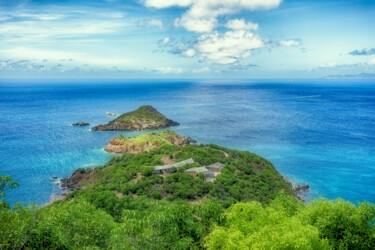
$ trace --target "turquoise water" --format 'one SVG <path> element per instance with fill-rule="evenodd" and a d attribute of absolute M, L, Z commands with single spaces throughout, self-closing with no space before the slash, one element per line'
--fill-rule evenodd
<path fill-rule="evenodd" d="M 33 201 L 40 205 L 49 201 L 51 194 L 60 192 L 51 177 L 67 177 L 76 169 L 82 167 L 94 167 L 105 163 L 112 155 L 106 153 L 103 149 L 110 139 L 121 134 L 125 136 L 133 136 L 142 132 L 91 132 L 88 127 L 72 127 L 72 122 L 85 121 L 95 125 L 107 122 L 112 119 L 105 116 L 106 111 L 120 113 L 136 109 L 139 105 L 150 104 L 170 118 L 179 122 L 181 126 L 173 128 L 177 133 L 194 138 L 203 143 L 214 143 L 224 146 L 254 152 L 270 160 L 281 173 L 297 183 L 308 182 L 312 189 L 308 194 L 307 199 L 323 196 L 330 199 L 341 197 L 354 202 L 367 200 L 375 203 L 375 82 L 356 82 L 314 81 L 306 80 L 297 82 L 269 81 L 230 83 L 165 81 L 165 82 L 113 82 L 108 81 L 59 83 L 18 82 L 1 80 L 0 88 L 0 175 L 10 175 L 22 185 L 18 189 L 8 192 L 7 200 L 12 204 L 18 201 L 27 203 Z"/>

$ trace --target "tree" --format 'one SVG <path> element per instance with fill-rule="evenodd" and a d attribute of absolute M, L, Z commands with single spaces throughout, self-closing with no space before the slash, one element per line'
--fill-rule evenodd
<path fill-rule="evenodd" d="M 238 203 L 232 206 L 225 214 L 224 226 L 216 226 L 206 239 L 205 247 L 209 249 L 330 249 L 328 240 L 320 238 L 319 230 L 315 227 L 306 223 L 296 216 L 291 216 L 297 213 L 299 205 L 294 202 L 292 196 L 289 201 L 286 199 L 277 201 L 267 207 L 263 207 L 263 205 L 257 202 L 243 203 Z"/>
<path fill-rule="evenodd" d="M 4 192 L 8 189 L 13 189 L 19 186 L 19 183 L 18 183 L 14 181 L 13 180 L 11 176 L 0 176 L 0 198 L 4 197 L 6 196 L 6 192 Z"/>

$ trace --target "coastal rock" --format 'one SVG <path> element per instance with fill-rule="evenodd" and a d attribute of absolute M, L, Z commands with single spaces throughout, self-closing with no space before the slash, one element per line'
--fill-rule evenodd
<path fill-rule="evenodd" d="M 125 113 L 120 116 L 114 120 L 104 125 L 100 125 L 96 126 L 91 129 L 93 131 L 132 131 L 136 130 L 157 129 L 166 128 L 179 125 L 179 123 L 174 121 L 167 118 L 150 105 L 146 105 L 138 108 L 137 110 Z"/>
<path fill-rule="evenodd" d="M 293 186 L 293 189 L 297 192 L 303 192 L 309 190 L 309 188 L 310 188 L 308 184 L 305 183 L 301 185 L 300 184 L 296 186 Z"/>
<path fill-rule="evenodd" d="M 78 169 L 72 173 L 71 177 L 67 178 L 64 178 L 60 180 L 60 186 L 63 193 L 64 194 L 71 192 L 75 190 L 79 190 L 82 189 L 82 185 L 83 183 L 87 183 L 94 178 L 92 178 L 95 173 L 95 170 L 87 169 L 79 168 L 81 169 Z"/>
<path fill-rule="evenodd" d="M 106 116 L 111 117 L 116 116 L 118 115 L 114 113 L 106 112 Z"/>
<path fill-rule="evenodd" d="M 123 154 L 125 153 L 136 154 L 149 151 L 153 149 L 158 148 L 165 145 L 170 145 L 183 146 L 189 144 L 197 142 L 189 137 L 183 137 L 172 131 L 165 131 L 165 132 L 145 134 L 134 138 L 117 137 L 111 140 L 105 148 L 106 151 L 112 153 Z"/>
<path fill-rule="evenodd" d="M 86 126 L 91 125 L 89 123 L 85 122 L 78 122 L 76 123 L 71 124 L 74 126 Z"/>

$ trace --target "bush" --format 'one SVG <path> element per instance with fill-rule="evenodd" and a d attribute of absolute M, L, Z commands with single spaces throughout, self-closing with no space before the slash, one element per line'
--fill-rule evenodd
<path fill-rule="evenodd" d="M 154 191 L 149 195 L 154 199 L 160 200 L 162 197 L 161 193 L 158 191 Z"/>
<path fill-rule="evenodd" d="M 254 202 L 249 203 L 238 203 L 231 207 L 225 215 L 225 226 L 217 226 L 209 235 L 206 239 L 205 247 L 209 249 L 272 249 L 276 248 L 281 249 L 330 249 L 328 241 L 320 238 L 318 229 L 299 220 L 295 217 L 291 218 L 282 210 L 276 209 L 273 207 L 264 208 L 260 203 Z"/>
<path fill-rule="evenodd" d="M 141 171 L 141 174 L 144 176 L 150 176 L 152 175 L 154 171 L 154 167 L 143 167 Z"/>
<path fill-rule="evenodd" d="M 375 230 L 374 226 L 375 220 L 375 205 L 368 203 L 360 203 L 357 208 L 354 204 L 340 199 L 333 201 L 323 200 L 313 201 L 303 210 L 299 216 L 305 222 L 317 228 L 320 232 L 322 238 L 327 238 L 331 246 L 336 249 L 375 249 Z"/>

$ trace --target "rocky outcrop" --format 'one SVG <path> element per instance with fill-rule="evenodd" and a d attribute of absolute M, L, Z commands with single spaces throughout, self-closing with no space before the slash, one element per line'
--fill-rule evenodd
<path fill-rule="evenodd" d="M 178 146 L 182 146 L 193 143 L 196 143 L 196 141 L 189 137 L 184 137 L 177 134 L 173 132 L 168 132 L 164 134 L 155 134 L 155 136 L 159 136 L 159 138 L 152 138 L 154 135 L 151 134 L 149 139 L 147 139 L 143 142 L 139 142 L 138 140 L 133 140 L 133 138 L 129 138 L 117 137 L 111 140 L 107 146 L 105 147 L 105 151 L 112 153 L 121 154 L 128 153 L 132 154 L 136 154 L 146 152 L 165 145 L 165 139 L 170 144 Z M 144 136 L 145 138 L 149 135 L 145 134 Z"/>
<path fill-rule="evenodd" d="M 196 143 L 197 141 L 189 137 L 184 137 L 177 134 L 172 134 L 174 135 L 168 135 L 164 136 L 164 139 L 168 140 L 171 144 L 178 146 L 183 146 L 189 144 Z"/>
<path fill-rule="evenodd" d="M 125 143 L 120 140 L 117 139 L 119 138 L 115 138 L 111 140 L 110 140 L 109 144 L 104 148 L 104 150 L 111 153 L 120 154 L 128 153 L 132 154 L 136 154 L 144 152 L 147 152 L 159 146 L 159 143 L 151 142 L 146 142 L 142 144 L 132 143 Z"/>
<path fill-rule="evenodd" d="M 92 128 L 92 131 L 132 131 L 136 130 L 157 129 L 166 128 L 179 125 L 179 123 L 174 121 L 167 118 L 150 105 L 142 106 L 137 109 L 137 110 L 123 114 L 114 120 L 104 125 L 99 125 Z"/>
<path fill-rule="evenodd" d="M 296 186 L 293 185 L 293 190 L 298 193 L 301 192 L 308 191 L 310 187 L 309 186 L 309 185 L 305 183 L 301 185 L 299 184 Z"/>
<path fill-rule="evenodd" d="M 116 116 L 118 115 L 114 113 L 106 112 L 106 116 L 111 117 Z"/>
<path fill-rule="evenodd" d="M 73 191 L 82 189 L 82 184 L 87 182 L 91 180 L 95 173 L 95 170 L 88 169 L 84 169 L 80 168 L 82 169 L 78 169 L 72 173 L 71 177 L 67 178 L 64 178 L 60 180 L 60 187 L 62 191 L 63 194 L 65 194 Z"/>
<path fill-rule="evenodd" d="M 78 122 L 76 123 L 71 124 L 74 126 L 86 126 L 91 125 L 89 123 L 85 122 Z"/>

